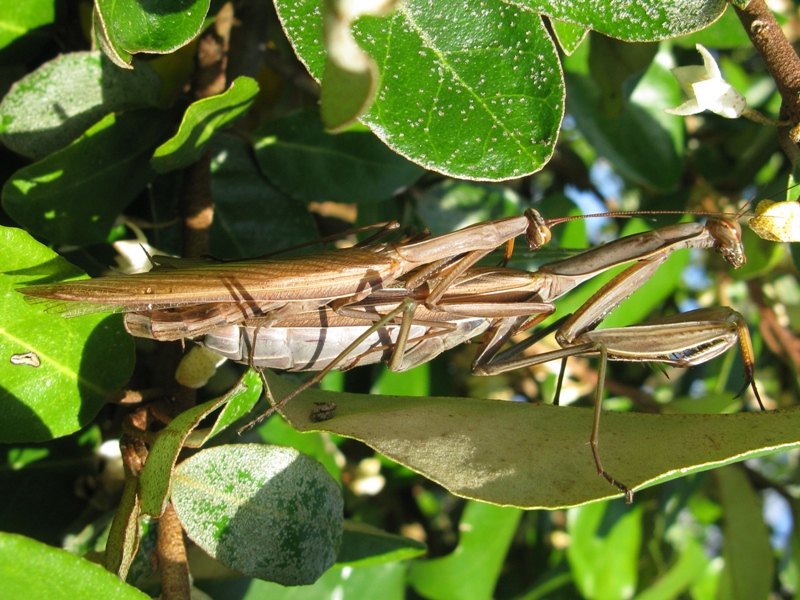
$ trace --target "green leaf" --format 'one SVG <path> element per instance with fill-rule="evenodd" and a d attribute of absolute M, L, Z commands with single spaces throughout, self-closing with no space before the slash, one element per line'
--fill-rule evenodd
<path fill-rule="evenodd" d="M 751 43 L 746 31 L 733 8 L 729 6 L 721 18 L 708 27 L 691 34 L 675 39 L 675 43 L 683 47 L 694 49 L 697 43 L 716 50 L 734 48 L 751 47 Z"/>
<path fill-rule="evenodd" d="M 374 97 L 379 77 L 377 70 L 373 63 L 369 69 L 361 72 L 354 72 L 341 67 L 332 60 L 328 60 L 325 65 L 320 100 L 320 114 L 326 128 L 331 131 L 339 131 L 349 126 L 368 109 Z"/>
<path fill-rule="evenodd" d="M 367 524 L 349 520 L 345 520 L 341 547 L 338 554 L 337 563 L 361 567 L 411 559 L 425 554 L 427 546 L 423 543 L 404 536 L 390 534 Z"/>
<path fill-rule="evenodd" d="M 3 442 L 47 440 L 72 433 L 90 422 L 108 399 L 109 394 L 119 389 L 129 378 L 133 368 L 133 341 L 123 328 L 119 317 L 97 314 L 67 320 L 27 304 L 15 288 L 25 284 L 41 283 L 80 276 L 80 271 L 18 229 L 0 227 L 0 252 L 4 257 L 4 271 L 0 276 L 2 290 L 0 308 L 3 320 L 0 330 L 0 350 L 4 359 L 0 362 L 0 404 L 3 414 L 0 424 L 0 438 Z"/>
<path fill-rule="evenodd" d="M 564 111 L 564 87 L 555 46 L 538 15 L 518 10 L 497 0 L 488 0 L 475 12 L 473 3 L 413 0 L 403 3 L 389 18 L 363 18 L 356 23 L 356 39 L 378 63 L 382 78 L 374 105 L 362 119 L 391 149 L 426 168 L 457 177 L 484 180 L 500 180 L 520 177 L 540 170 L 552 155 Z M 324 63 L 321 32 L 322 21 L 316 0 L 282 1 L 275 4 L 284 28 L 297 53 L 315 78 L 321 79 Z"/>
<path fill-rule="evenodd" d="M 578 47 L 585 38 L 588 32 L 588 30 L 580 26 L 570 23 L 551 19 L 551 23 L 553 31 L 560 46 L 567 56 L 571 55 Z"/>
<path fill-rule="evenodd" d="M 686 547 L 681 548 L 676 562 L 648 588 L 636 595 L 636 600 L 671 600 L 679 597 L 691 586 L 701 581 L 706 575 L 710 567 L 711 561 L 705 554 L 703 547 L 696 540 L 690 539 L 686 541 Z"/>
<path fill-rule="evenodd" d="M 172 421 L 164 430 L 160 431 L 148 454 L 147 460 L 141 474 L 139 487 L 143 513 L 160 518 L 168 502 L 173 470 L 179 454 L 186 444 L 198 448 L 209 438 L 250 410 L 257 400 L 261 392 L 260 378 L 252 371 L 248 371 L 231 391 L 220 397 L 197 406 L 182 413 Z M 193 431 L 200 422 L 219 407 L 230 403 L 234 403 L 230 410 L 223 410 L 212 427 L 202 432 Z M 192 441 L 188 439 L 193 432 L 195 432 Z"/>
<path fill-rule="evenodd" d="M 148 160 L 153 147 L 163 135 L 170 116 L 166 112 L 148 110 L 125 113 L 121 115 L 110 114 L 70 146 L 18 171 L 7 180 L 2 191 L 3 206 L 10 216 L 27 229 L 55 243 L 82 246 L 105 241 L 114 222 L 123 208 L 140 192 L 153 176 Z"/>
<path fill-rule="evenodd" d="M 121 600 L 148 600 L 149 596 L 122 581 L 99 565 L 23 536 L 0 532 L 0 588 L 5 598 L 35 598 L 39 600 L 86 598 L 113 598 Z"/>
<path fill-rule="evenodd" d="M 297 431 L 282 419 L 267 419 L 264 423 L 258 426 L 256 430 L 264 442 L 269 444 L 292 447 L 313 458 L 320 462 L 337 482 L 341 482 L 344 458 L 338 448 L 331 443 L 330 436 L 320 433 L 302 433 Z"/>
<path fill-rule="evenodd" d="M 460 229 L 479 222 L 519 215 L 524 211 L 523 199 L 512 188 L 499 184 L 486 184 L 452 180 L 444 180 L 428 188 L 417 201 L 417 212 L 433 235 L 439 235 Z"/>
<path fill-rule="evenodd" d="M 758 236 L 748 227 L 742 227 L 742 241 L 747 250 L 747 262 L 739 269 L 730 274 L 736 279 L 747 280 L 772 273 L 786 254 L 786 246 L 762 239 Z M 792 249 L 797 244 L 792 244 Z"/>
<path fill-rule="evenodd" d="M 46 43 L 51 34 L 51 26 L 56 22 L 56 2 L 52 0 L 31 0 L 24 2 L 6 1 L 0 3 L 0 23 L 4 24 L 0 30 L 0 59 L 3 63 L 24 62 L 35 52 Z"/>
<path fill-rule="evenodd" d="M 438 397 L 424 398 L 345 394 L 309 390 L 289 402 L 280 412 L 299 431 L 326 431 L 363 441 L 377 451 L 440 484 L 456 495 L 496 504 L 528 508 L 560 508 L 621 495 L 597 474 L 588 444 L 593 411 L 588 409 L 502 401 Z M 800 409 L 728 415 L 662 415 L 604 412 L 600 428 L 600 455 L 609 474 L 633 488 L 647 487 L 695 472 L 799 446 Z M 337 406 L 332 419 L 313 424 L 309 418 L 317 402 L 334 402 Z M 276 375 L 267 373 L 269 397 L 282 398 L 294 388 Z"/>
<path fill-rule="evenodd" d="M 97 0 L 95 4 L 97 17 L 102 27 L 103 33 L 114 49 L 130 54 L 141 52 L 164 54 L 172 52 L 188 43 L 200 32 L 210 5 L 210 0 L 174 0 L 167 2 L 150 3 L 134 2 L 119 2 L 115 0 Z"/>
<path fill-rule="evenodd" d="M 157 106 L 160 86 L 160 79 L 146 63 L 138 64 L 135 71 L 127 72 L 114 68 L 101 52 L 77 52 L 62 55 L 46 63 L 14 84 L 0 105 L 0 138 L 4 144 L 16 152 L 37 159 L 66 147 L 94 124 L 109 114 L 132 108 Z"/>
<path fill-rule="evenodd" d="M 266 598 L 270 600 L 319 600 L 323 598 L 364 599 L 374 598 L 378 593 L 381 600 L 406 600 L 405 578 L 407 567 L 407 562 L 391 563 L 361 567 L 335 566 L 324 573 L 322 577 L 312 585 L 296 587 L 284 587 L 278 584 L 253 579 L 248 586 L 245 598 L 255 600 Z M 222 580 L 214 583 L 203 583 L 203 590 L 215 598 L 226 598 L 231 589 L 231 582 Z"/>
<path fill-rule="evenodd" d="M 736 600 L 746 598 L 764 598 L 769 597 L 772 587 L 775 565 L 767 527 L 763 520 L 761 501 L 742 468 L 730 466 L 719 470 L 714 474 L 718 483 L 723 514 L 723 556 L 725 564 L 721 577 L 718 597 L 722 600 Z"/>
<path fill-rule="evenodd" d="M 0 447 L 0 464 L 2 468 L 0 479 L 0 531 L 22 534 L 46 543 L 57 546 L 64 543 L 64 532 L 69 531 L 86 511 L 86 500 L 75 495 L 75 483 L 97 475 L 97 454 L 101 441 L 99 428 L 92 426 L 83 431 L 52 441 L 35 444 L 14 445 L 4 444 Z M 44 453 L 34 462 L 22 465 L 21 454 Z M 6 404 L 0 399 L 0 408 L 6 411 Z M 29 494 L 28 490 L 36 490 L 35 494 Z"/>
<path fill-rule="evenodd" d="M 605 109 L 600 89 L 594 82 L 589 70 L 587 46 L 585 42 L 577 52 L 565 60 L 565 73 L 568 89 L 567 99 L 569 112 L 576 120 L 581 131 L 597 152 L 612 162 L 619 172 L 641 185 L 658 190 L 670 190 L 677 184 L 683 171 L 683 119 L 662 112 L 664 108 L 677 106 L 681 102 L 678 82 L 660 60 L 654 61 L 628 94 L 621 112 L 608 114 Z"/>
<path fill-rule="evenodd" d="M 238 77 L 224 93 L 197 101 L 190 105 L 185 114 L 178 131 L 172 138 L 157 148 L 151 160 L 151 165 L 156 172 L 164 173 L 177 169 L 184 168 L 200 159 L 205 152 L 213 134 L 217 131 L 230 126 L 250 108 L 259 90 L 257 82 L 249 77 Z"/>
<path fill-rule="evenodd" d="M 572 509 L 568 512 L 567 529 L 570 539 L 567 555 L 574 578 L 583 598 L 589 600 L 611 598 L 631 598 L 637 586 L 638 563 L 642 533 L 642 506 L 626 507 L 618 503 L 597 503 Z"/>
<path fill-rule="evenodd" d="M 522 513 L 517 509 L 493 506 L 471 501 L 466 507 L 459 526 L 460 534 L 458 547 L 447 557 L 413 562 L 408 578 L 416 591 L 423 596 L 435 600 L 479 600 L 493 598 L 493 593 L 507 552 L 515 533 Z"/>
<path fill-rule="evenodd" d="M 215 199 L 214 219 L 211 229 L 211 253 L 215 256 L 230 258 L 242 258 L 262 255 L 267 252 L 286 248 L 318 237 L 312 218 L 304 205 L 286 196 L 265 180 L 253 158 L 251 144 L 239 138 L 224 134 L 216 137 L 213 145 L 212 170 L 212 194 Z M 273 215 L 281 215 L 279 220 Z"/>
<path fill-rule="evenodd" d="M 285 117 L 267 122 L 254 134 L 256 155 L 263 173 L 276 185 L 289 195 L 307 202 L 335 201 L 348 203 L 383 200 L 392 197 L 397 191 L 414 183 L 423 174 L 423 170 L 389 150 L 375 135 L 368 131 L 348 131 L 336 135 L 326 132 L 316 111 L 307 110 L 295 112 Z"/>
<path fill-rule="evenodd" d="M 342 538 L 343 504 L 340 488 L 319 463 L 293 449 L 271 446 L 249 444 L 216 447 L 198 453 L 179 465 L 175 473 L 172 498 L 176 511 L 189 537 L 209 554 L 225 565 L 246 575 L 286 585 L 308 585 L 317 580 L 334 562 Z"/>
<path fill-rule="evenodd" d="M 568 0 L 508 0 L 513 4 L 530 11 L 546 15 L 552 18 L 576 24 L 625 41 L 655 41 L 676 37 L 704 28 L 720 17 L 727 5 L 726 0 L 688 0 L 684 2 L 665 2 L 661 0 L 639 0 L 633 4 L 625 0 L 606 0 L 602 2 L 572 2 Z"/>

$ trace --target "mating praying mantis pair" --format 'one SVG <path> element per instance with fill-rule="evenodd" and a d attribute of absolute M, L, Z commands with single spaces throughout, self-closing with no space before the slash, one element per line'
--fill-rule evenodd
<path fill-rule="evenodd" d="M 163 340 L 189 337 L 220 354 L 259 367 L 317 370 L 321 372 L 291 396 L 307 388 L 329 370 L 388 360 L 390 369 L 401 371 L 426 361 L 443 351 L 486 331 L 472 366 L 476 374 L 489 375 L 569 356 L 599 356 L 601 362 L 590 445 L 598 473 L 632 499 L 632 491 L 603 470 L 598 449 L 599 425 L 606 361 L 654 361 L 684 367 L 706 362 L 739 342 L 744 356 L 746 382 L 759 397 L 753 381 L 753 354 L 748 331 L 741 315 L 726 307 L 707 308 L 627 327 L 593 331 L 597 324 L 656 271 L 674 250 L 714 247 L 736 269 L 745 261 L 737 225 L 727 220 L 710 220 L 706 225 L 683 223 L 621 239 L 543 266 L 534 273 L 504 268 L 471 267 L 488 252 L 524 233 L 532 249 L 550 240 L 549 225 L 532 209 L 522 216 L 480 224 L 436 238 L 393 244 L 378 244 L 284 260 L 192 264 L 187 268 L 160 267 L 148 274 L 24 288 L 25 295 L 57 301 L 76 301 L 128 311 L 125 325 L 132 333 Z M 632 263 L 561 324 L 555 337 L 563 349 L 530 357 L 519 356 L 524 344 L 498 355 L 499 350 L 515 332 L 536 325 L 555 311 L 554 301 L 584 281 L 624 263 Z M 309 281 L 307 288 L 299 285 L 298 268 L 304 269 Z M 347 265 L 344 274 L 326 271 L 334 265 Z M 192 296 L 190 286 L 210 283 L 211 283 Z M 67 310 L 67 315 L 86 312 L 85 306 Z"/>

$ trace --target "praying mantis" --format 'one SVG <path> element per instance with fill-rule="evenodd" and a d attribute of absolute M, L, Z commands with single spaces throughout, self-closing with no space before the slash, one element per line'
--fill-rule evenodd
<path fill-rule="evenodd" d="M 68 317 L 95 312 L 145 313 L 147 319 L 134 319 L 129 331 L 134 335 L 165 341 L 197 336 L 226 324 L 235 324 L 254 317 L 277 319 L 330 304 L 338 309 L 363 299 L 382 287 L 415 269 L 416 274 L 405 282 L 409 288 L 418 286 L 433 274 L 441 274 L 436 288 L 430 291 L 426 303 L 434 306 L 451 283 L 466 269 L 505 243 L 510 253 L 514 238 L 524 234 L 531 250 L 537 249 L 550 240 L 550 229 L 536 210 L 528 209 L 523 215 L 481 223 L 447 234 L 418 241 L 373 244 L 280 259 L 256 259 L 232 262 L 185 260 L 156 257 L 154 268 L 148 273 L 30 286 L 19 289 L 31 304 L 48 303 L 48 310 Z M 143 323 L 147 323 L 147 329 L 136 328 Z"/>
<path fill-rule="evenodd" d="M 54 301 L 77 301 L 128 312 L 125 325 L 132 333 L 163 340 L 196 337 L 206 347 L 229 347 L 231 358 L 259 366 L 286 366 L 284 355 L 280 364 L 259 358 L 262 346 L 282 335 L 284 348 L 294 354 L 302 345 L 325 349 L 331 336 L 340 339 L 334 350 L 291 364 L 290 369 L 321 369 L 320 374 L 289 397 L 305 389 L 330 369 L 385 360 L 388 351 L 390 368 L 402 371 L 486 330 L 472 367 L 475 374 L 492 374 L 571 355 L 598 355 L 601 359 L 601 376 L 595 400 L 595 417 L 590 443 L 598 472 L 631 499 L 632 491 L 603 470 L 598 448 L 603 376 L 607 360 L 661 361 L 681 367 L 700 363 L 727 350 L 738 340 L 745 356 L 747 384 L 752 385 L 753 360 L 748 331 L 737 312 L 727 309 L 698 311 L 627 328 L 594 332 L 593 327 L 658 268 L 668 255 L 678 249 L 715 247 L 732 266 L 739 267 L 745 259 L 737 231 L 729 222 L 712 220 L 706 225 L 684 223 L 621 239 L 544 266 L 534 273 L 504 269 L 469 268 L 487 253 L 524 232 L 532 249 L 549 240 L 549 228 L 534 210 L 523 216 L 483 223 L 449 234 L 417 242 L 380 244 L 289 259 L 193 264 L 175 269 L 168 263 L 149 274 L 22 288 L 23 294 Z M 581 283 L 610 268 L 634 261 L 559 328 L 557 339 L 564 349 L 536 357 L 513 358 L 498 352 L 514 332 L 539 323 L 555 310 L 554 301 Z M 662 347 L 642 347 L 639 327 L 650 327 L 653 335 L 664 334 Z M 212 285 L 192 297 L 190 286 L 205 280 L 207 274 Z M 326 274 L 331 265 L 347 265 L 343 273 Z M 312 273 L 315 280 L 304 285 L 298 272 Z M 66 314 L 81 314 L 87 310 L 82 304 Z M 275 274 L 279 284 L 266 277 Z"/>
<path fill-rule="evenodd" d="M 542 266 L 534 273 L 505 268 L 471 267 L 447 288 L 434 310 L 424 306 L 425 289 L 406 290 L 402 281 L 348 307 L 348 317 L 327 309 L 271 323 L 269 327 L 260 328 L 257 320 L 208 332 L 198 343 L 229 358 L 260 367 L 321 371 L 313 378 L 277 404 L 281 405 L 334 369 L 387 361 L 391 370 L 402 371 L 422 363 L 450 348 L 485 331 L 471 368 L 476 375 L 491 375 L 570 356 L 598 356 L 600 365 L 590 445 L 598 474 L 622 491 L 627 501 L 632 501 L 632 490 L 604 470 L 599 453 L 599 426 L 607 361 L 658 362 L 680 367 L 693 366 L 712 359 L 739 342 L 745 362 L 745 387 L 750 385 L 760 405 L 761 401 L 753 379 L 754 357 L 749 332 L 741 315 L 729 307 L 705 308 L 626 327 L 594 331 L 594 327 L 659 268 L 672 252 L 680 249 L 713 247 L 736 269 L 746 261 L 738 227 L 730 221 L 710 220 L 706 225 L 683 223 L 621 239 Z M 605 285 L 575 313 L 559 324 L 555 339 L 563 349 L 538 355 L 517 357 L 529 343 L 523 342 L 503 353 L 498 352 L 514 333 L 537 324 L 555 311 L 554 301 L 585 281 L 611 268 L 630 262 L 634 263 Z M 363 324 L 369 311 L 381 317 L 373 326 Z M 402 315 L 412 316 L 410 320 L 395 322 Z M 404 333 L 402 323 L 412 323 Z"/>

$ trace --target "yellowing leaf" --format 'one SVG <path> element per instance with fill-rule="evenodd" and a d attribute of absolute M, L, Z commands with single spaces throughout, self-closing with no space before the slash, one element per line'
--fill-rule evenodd
<path fill-rule="evenodd" d="M 762 239 L 779 242 L 800 242 L 800 203 L 796 201 L 775 202 L 768 200 L 761 200 L 755 210 L 755 216 L 749 220 L 749 227 Z"/>

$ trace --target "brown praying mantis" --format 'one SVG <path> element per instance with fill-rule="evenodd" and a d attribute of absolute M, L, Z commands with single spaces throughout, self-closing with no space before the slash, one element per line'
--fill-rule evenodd
<path fill-rule="evenodd" d="M 550 229 L 536 210 L 528 209 L 523 215 L 480 223 L 448 234 L 418 241 L 372 244 L 281 259 L 255 259 L 231 262 L 175 259 L 156 257 L 154 269 L 146 273 L 23 287 L 19 289 L 31 303 L 48 303 L 48 311 L 59 312 L 66 317 L 96 312 L 144 312 L 146 319 L 135 319 L 128 328 L 132 334 L 162 340 L 174 340 L 201 335 L 223 325 L 240 323 L 248 318 L 265 317 L 275 320 L 330 304 L 338 309 L 363 299 L 393 281 L 417 268 L 416 274 L 405 281 L 410 289 L 437 274 L 441 275 L 425 301 L 434 306 L 451 283 L 463 272 L 492 251 L 505 244 L 509 256 L 516 236 L 525 235 L 529 248 L 533 251 L 550 240 Z M 146 323 L 147 330 L 136 327 Z"/>
<path fill-rule="evenodd" d="M 748 329 L 741 315 L 728 307 L 705 308 L 626 327 L 593 331 L 594 327 L 653 274 L 674 250 L 714 247 L 736 269 L 745 261 L 738 225 L 730 221 L 710 220 L 706 225 L 683 223 L 620 239 L 543 266 L 533 273 L 514 269 L 474 267 L 462 274 L 446 289 L 434 310 L 424 306 L 426 285 L 409 290 L 400 281 L 349 307 L 346 316 L 324 307 L 315 312 L 293 316 L 261 328 L 257 320 L 212 331 L 196 341 L 221 355 L 259 367 L 321 371 L 313 378 L 278 403 L 278 407 L 322 378 L 331 369 L 388 361 L 390 370 L 403 371 L 431 359 L 436 355 L 485 331 L 473 363 L 473 374 L 490 375 L 570 356 L 599 356 L 600 367 L 590 445 L 598 474 L 620 489 L 631 502 L 632 490 L 604 471 L 598 450 L 599 430 L 606 365 L 609 360 L 664 363 L 680 367 L 693 366 L 714 358 L 738 342 L 745 362 L 745 386 L 750 385 L 761 404 L 753 378 L 754 360 Z M 630 262 L 634 263 L 605 285 L 577 311 L 560 324 L 555 338 L 563 349 L 538 355 L 517 357 L 530 343 L 525 341 L 500 354 L 499 350 L 514 333 L 538 324 L 555 311 L 554 301 L 586 280 L 611 268 Z M 363 321 L 377 318 L 375 325 L 366 325 Z M 436 289 L 437 281 L 432 281 L 429 289 Z"/>
<path fill-rule="evenodd" d="M 334 330 L 340 340 L 352 340 L 347 348 L 328 353 L 326 359 L 305 360 L 306 368 L 323 370 L 297 394 L 330 369 L 382 360 L 389 348 L 390 367 L 399 370 L 429 360 L 438 353 L 488 329 L 472 367 L 480 375 L 515 369 L 528 359 L 508 359 L 497 352 L 514 332 L 540 322 L 555 310 L 553 301 L 580 283 L 614 266 L 637 261 L 602 290 L 562 327 L 557 338 L 565 349 L 533 358 L 534 363 L 570 355 L 600 355 L 603 374 L 607 360 L 661 361 L 683 367 L 710 359 L 740 340 L 748 367 L 747 379 L 752 385 L 752 353 L 746 328 L 736 312 L 697 315 L 696 311 L 647 325 L 672 334 L 664 352 L 642 347 L 623 327 L 616 338 L 598 338 L 591 328 L 637 287 L 636 273 L 651 273 L 676 249 L 716 247 L 735 268 L 745 260 L 736 229 L 724 221 L 710 221 L 707 226 L 685 223 L 622 239 L 544 266 L 533 274 L 506 269 L 466 270 L 496 247 L 509 242 L 522 232 L 533 249 L 549 240 L 549 228 L 532 209 L 523 216 L 483 223 L 449 234 L 417 242 L 382 244 L 304 256 L 294 259 L 241 261 L 230 263 L 192 263 L 173 269 L 172 261 L 147 274 L 23 288 L 25 295 L 61 302 L 77 301 L 82 304 L 64 314 L 75 314 L 106 309 L 128 311 L 125 324 L 132 333 L 162 339 L 202 336 L 204 345 L 239 344 L 232 357 L 261 366 L 280 365 L 260 360 L 259 331 L 270 331 L 263 339 L 284 334 L 291 353 L 309 341 L 319 348 Z M 597 448 L 602 391 L 602 375 L 596 398 L 595 421 L 590 441 L 598 472 L 630 497 L 630 490 L 603 471 Z M 316 311 L 319 321 L 304 325 L 297 321 Z M 688 343 L 676 343 L 690 327 L 696 330 Z M 383 336 L 380 350 L 369 340 L 371 335 Z M 723 321 L 741 324 L 732 336 Z M 194 284 L 202 284 L 200 293 L 190 293 Z M 305 327 L 305 343 L 299 332 Z M 327 273 L 338 265 L 340 272 Z M 219 328 L 231 324 L 245 326 Z"/>

